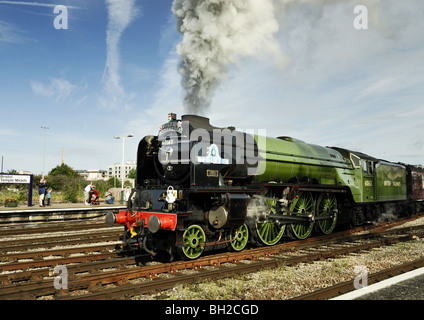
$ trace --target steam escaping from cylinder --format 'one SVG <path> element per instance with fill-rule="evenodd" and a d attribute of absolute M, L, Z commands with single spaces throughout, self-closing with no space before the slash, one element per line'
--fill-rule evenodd
<path fill-rule="evenodd" d="M 230 66 L 238 63 L 242 58 L 254 56 L 260 52 L 270 54 L 279 66 L 285 67 L 286 59 L 274 37 L 279 29 L 279 24 L 275 14 L 273 0 L 174 0 L 172 9 L 177 21 L 177 29 L 183 36 L 182 40 L 177 47 L 177 52 L 182 59 L 179 71 L 182 77 L 182 85 L 185 91 L 184 104 L 188 112 L 198 114 L 209 107 L 213 96 L 218 86 L 226 77 L 227 72 Z"/>
<path fill-rule="evenodd" d="M 256 220 L 256 221 L 266 219 L 267 215 L 270 211 L 270 207 L 266 205 L 264 198 L 259 196 L 254 196 L 249 202 L 246 209 L 247 215 L 247 217 Z"/>

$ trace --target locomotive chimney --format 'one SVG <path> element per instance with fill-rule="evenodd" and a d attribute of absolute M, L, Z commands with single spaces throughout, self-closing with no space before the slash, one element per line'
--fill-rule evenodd
<path fill-rule="evenodd" d="M 214 127 L 210 125 L 210 119 L 208 118 L 196 115 L 183 115 L 182 117 L 182 121 L 188 121 L 192 127 L 197 128 L 203 128 L 207 130 L 213 130 Z"/>

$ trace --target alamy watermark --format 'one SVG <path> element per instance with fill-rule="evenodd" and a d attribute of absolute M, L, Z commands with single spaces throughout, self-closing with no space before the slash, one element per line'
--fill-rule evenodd
<path fill-rule="evenodd" d="M 356 5 L 354 8 L 353 13 L 357 15 L 354 19 L 353 24 L 354 28 L 358 30 L 364 30 L 368 29 L 368 8 L 364 5 Z M 54 14 L 57 14 L 53 22 L 53 25 L 56 30 L 68 29 L 68 7 L 64 5 L 58 5 L 54 7 Z"/>
<path fill-rule="evenodd" d="M 364 29 L 368 29 L 368 8 L 364 5 L 358 5 L 354 7 L 354 9 L 353 13 L 358 15 L 354 18 L 353 24 L 354 28 L 358 30 Z"/>
<path fill-rule="evenodd" d="M 368 270 L 366 266 L 355 266 L 354 271 L 355 274 L 357 274 L 359 275 L 355 277 L 354 282 L 354 288 L 356 289 L 360 289 L 365 287 L 368 286 Z"/>
<path fill-rule="evenodd" d="M 62 265 L 57 265 L 54 269 L 53 271 L 53 275 L 59 274 L 55 277 L 54 278 L 54 282 L 53 284 L 55 289 L 57 290 L 66 289 L 64 290 L 68 289 L 68 271 L 66 266 Z"/>
<path fill-rule="evenodd" d="M 57 14 L 53 22 L 53 25 L 56 30 L 64 29 L 68 29 L 68 10 L 67 6 L 63 5 L 58 5 L 54 7 L 54 14 Z"/>

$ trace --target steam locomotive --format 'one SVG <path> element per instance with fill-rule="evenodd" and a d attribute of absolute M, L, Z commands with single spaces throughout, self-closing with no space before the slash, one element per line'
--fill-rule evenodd
<path fill-rule="evenodd" d="M 123 224 L 126 230 L 121 238 L 126 249 L 144 252 L 152 255 L 167 254 L 172 260 L 176 253 L 184 259 L 196 259 L 206 251 L 225 247 L 233 251 L 241 251 L 250 243 L 272 246 L 278 243 L 284 235 L 298 239 L 306 239 L 314 231 L 326 234 L 332 233 L 337 224 L 360 225 L 367 221 L 374 221 L 391 210 L 396 213 L 411 214 L 424 209 L 424 169 L 405 164 L 389 162 L 360 153 L 340 148 L 322 147 L 284 136 L 272 138 L 250 132 L 237 131 L 234 127 L 221 128 L 212 126 L 208 118 L 192 115 L 184 115 L 179 121 L 175 114 L 169 114 L 167 123 L 160 126 L 158 135 L 144 137 L 139 144 L 137 154 L 137 179 L 128 201 L 128 207 L 117 214 L 109 212 L 106 216 L 106 225 Z"/>

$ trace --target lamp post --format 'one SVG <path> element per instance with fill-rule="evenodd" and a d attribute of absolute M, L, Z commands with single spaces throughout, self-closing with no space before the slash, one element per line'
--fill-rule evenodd
<path fill-rule="evenodd" d="M 46 134 L 46 130 L 50 128 L 46 127 L 42 127 L 44 126 L 40 127 L 44 130 L 43 147 L 43 166 L 42 175 L 42 179 L 44 179 L 45 165 L 45 146 Z"/>
<path fill-rule="evenodd" d="M 122 183 L 121 188 L 121 203 L 123 203 L 123 199 L 124 181 L 124 176 L 125 156 L 125 139 L 128 138 L 135 136 L 132 134 L 128 134 L 127 136 L 119 137 L 121 136 L 116 136 L 113 138 L 118 139 L 122 139 L 122 156 L 121 173 L 121 177 Z"/>

